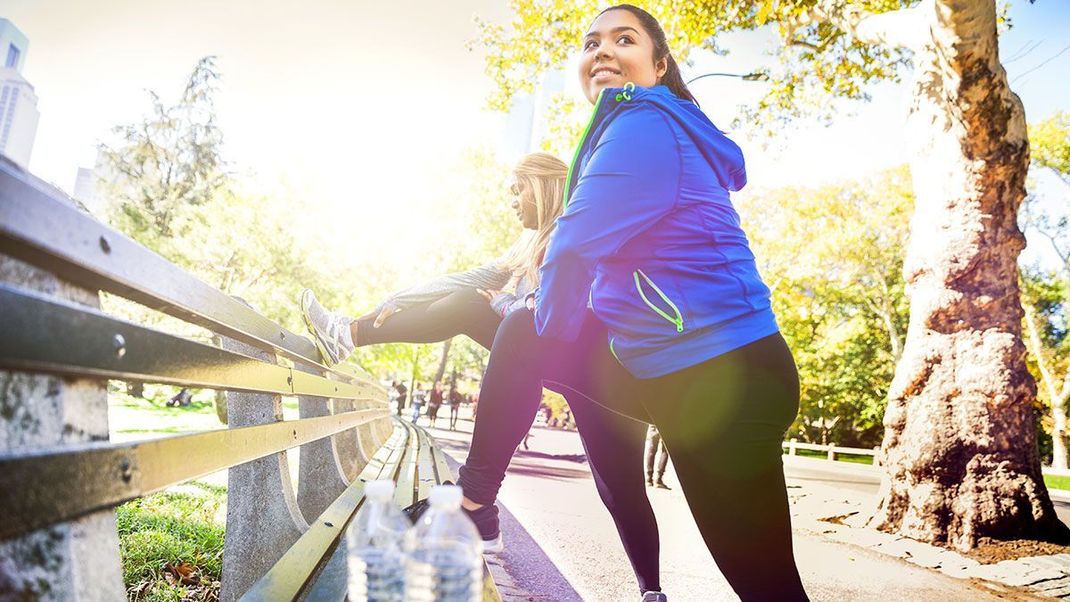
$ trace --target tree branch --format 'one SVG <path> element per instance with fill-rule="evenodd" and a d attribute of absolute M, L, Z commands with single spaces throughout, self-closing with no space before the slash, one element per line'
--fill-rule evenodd
<path fill-rule="evenodd" d="M 803 40 L 797 39 L 789 39 L 785 45 L 789 47 L 804 47 L 819 52 L 823 50 L 823 47 Z"/>
<path fill-rule="evenodd" d="M 848 0 L 819 0 L 815 6 L 792 21 L 791 29 L 816 23 L 827 22 L 839 27 L 859 42 L 867 44 L 878 44 L 896 48 L 918 49 L 930 39 L 930 20 L 935 12 L 934 0 L 924 0 L 915 7 L 880 13 L 873 13 L 863 10 Z"/>

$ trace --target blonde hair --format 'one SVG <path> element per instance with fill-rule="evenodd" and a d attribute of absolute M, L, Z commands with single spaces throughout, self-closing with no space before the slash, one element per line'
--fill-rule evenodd
<path fill-rule="evenodd" d="M 505 265 L 513 274 L 513 283 L 526 278 L 534 287 L 538 284 L 539 278 L 538 270 L 542 262 L 549 239 L 554 229 L 556 220 L 563 213 L 565 182 L 569 168 L 563 161 L 548 153 L 539 152 L 529 154 L 522 158 L 513 170 L 520 188 L 530 190 L 536 208 L 537 226 L 533 232 L 526 232 L 517 239 L 505 256 Z"/>

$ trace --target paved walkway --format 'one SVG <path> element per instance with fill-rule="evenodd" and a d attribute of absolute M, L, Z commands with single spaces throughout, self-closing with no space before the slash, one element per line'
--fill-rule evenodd
<path fill-rule="evenodd" d="M 526 550 L 509 550 L 500 565 L 510 574 L 503 592 L 508 600 L 578 600 L 615 602 L 639 599 L 637 586 L 610 517 L 599 500 L 576 433 L 536 428 L 525 452 L 522 448 L 514 458 L 500 497 L 503 506 L 517 522 L 504 527 L 507 549 L 510 545 L 510 529 L 524 529 Z M 978 582 L 956 579 L 882 553 L 831 538 L 829 524 L 815 520 L 825 509 L 817 493 L 819 485 L 805 476 L 794 480 L 788 470 L 793 503 L 796 556 L 806 586 L 813 600 L 908 600 L 919 601 L 1032 599 L 1012 589 L 994 590 Z M 717 601 L 737 599 L 712 561 L 694 525 L 670 465 L 666 480 L 673 490 L 648 489 L 662 536 L 662 583 L 671 600 Z M 472 422 L 462 420 L 456 433 L 441 429 L 431 429 L 449 455 L 461 463 L 466 457 Z M 555 567 L 546 567 L 545 559 L 551 561 Z"/>

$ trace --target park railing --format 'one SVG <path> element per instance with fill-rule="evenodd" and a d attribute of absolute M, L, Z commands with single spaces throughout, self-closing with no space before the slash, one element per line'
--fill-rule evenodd
<path fill-rule="evenodd" d="M 879 467 L 879 455 L 880 447 L 876 446 L 872 448 L 859 448 L 839 446 L 832 444 L 815 444 L 800 442 L 794 438 L 781 443 L 787 455 L 798 456 L 800 450 L 814 452 L 831 461 L 841 460 L 843 455 L 862 457 L 871 457 L 873 466 Z M 1064 477 L 1070 477 L 1070 470 L 1044 466 L 1041 471 L 1044 475 Z"/>
<path fill-rule="evenodd" d="M 338 569 L 343 532 L 363 501 L 363 480 L 388 477 L 399 483 L 397 502 L 405 506 L 426 495 L 431 484 L 451 478 L 441 453 L 424 431 L 393 419 L 387 407 L 387 391 L 359 368 L 325 366 L 311 341 L 284 328 L 85 213 L 60 192 L 0 156 L 0 591 L 0 598 L 124 599 L 114 506 L 223 469 L 229 469 L 221 599 L 230 600 L 268 592 L 273 599 L 307 596 L 331 561 Z M 109 443 L 107 389 L 108 379 L 226 390 L 228 429 L 124 443 Z M 118 319 L 100 311 L 99 291 L 111 293 L 212 331 L 223 342 L 218 347 Z M 292 483 L 284 450 L 300 446 L 297 488 Z M 282 396 L 298 398 L 299 420 L 283 420 Z M 486 597 L 496 598 L 493 582 L 488 579 Z"/>
<path fill-rule="evenodd" d="M 782 445 L 788 455 L 796 456 L 800 450 L 820 453 L 828 460 L 837 460 L 839 456 L 846 455 L 868 457 L 873 457 L 873 465 L 878 466 L 879 446 L 871 448 L 858 448 L 838 446 L 831 444 L 826 445 L 822 444 L 813 444 L 800 442 L 795 438 L 782 442 Z"/>

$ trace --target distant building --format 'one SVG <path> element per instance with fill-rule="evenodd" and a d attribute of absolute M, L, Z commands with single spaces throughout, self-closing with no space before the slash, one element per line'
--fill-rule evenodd
<path fill-rule="evenodd" d="M 80 202 L 92 213 L 98 216 L 102 216 L 103 206 L 102 199 L 97 188 L 97 179 L 95 169 L 81 167 L 77 169 L 77 174 L 72 194 L 73 198 Z"/>
<path fill-rule="evenodd" d="M 37 108 L 37 99 L 33 86 L 20 74 L 25 61 L 28 39 L 9 20 L 0 18 L 0 80 L 0 152 L 25 169 L 28 166 L 40 115 Z"/>
<path fill-rule="evenodd" d="M 548 132 L 546 111 L 555 94 L 563 92 L 565 88 L 565 74 L 563 70 L 553 70 L 545 74 L 533 93 L 526 93 L 515 97 L 506 119 L 501 148 L 503 159 L 509 163 L 515 162 L 524 154 L 540 150 L 540 144 Z"/>

